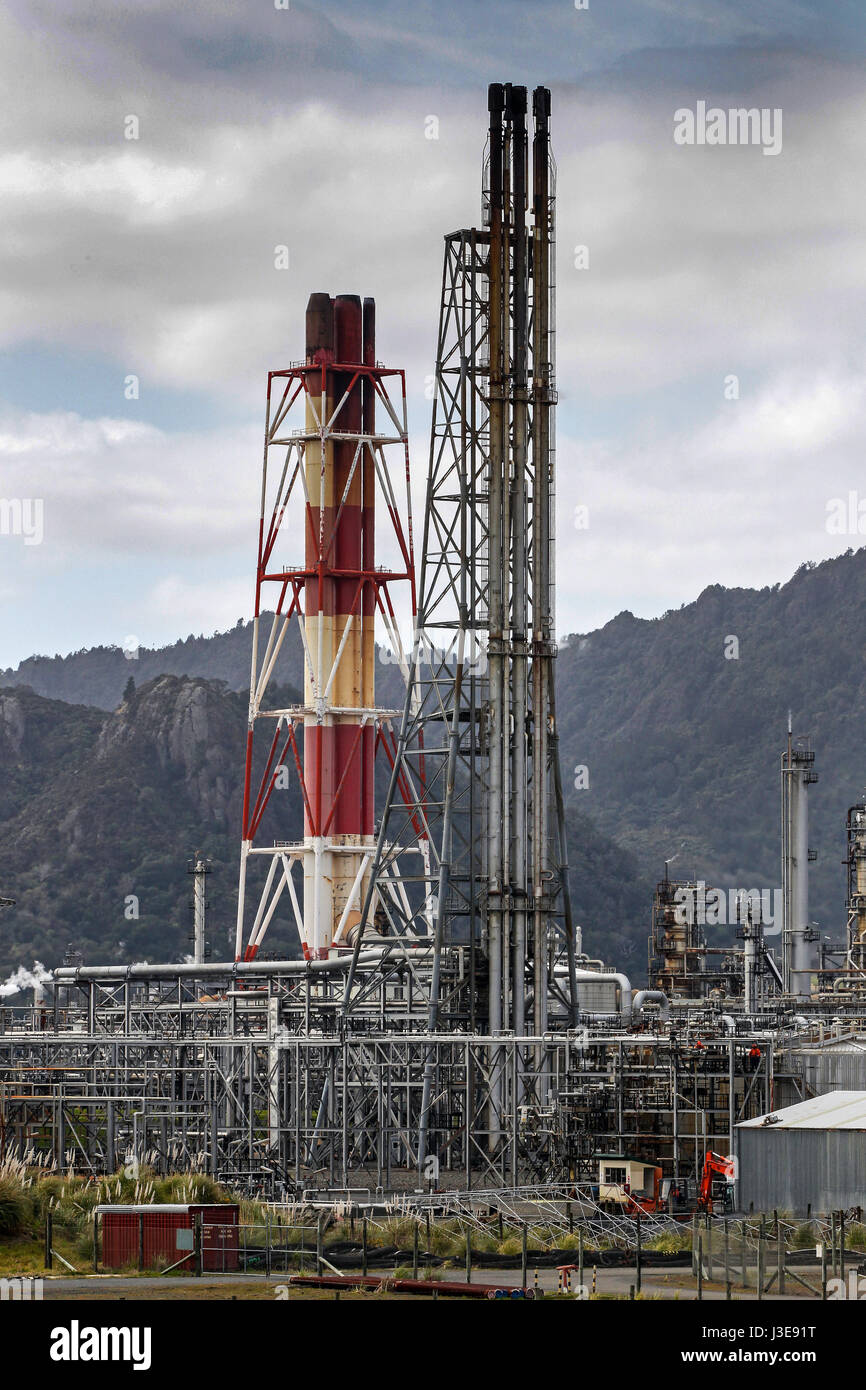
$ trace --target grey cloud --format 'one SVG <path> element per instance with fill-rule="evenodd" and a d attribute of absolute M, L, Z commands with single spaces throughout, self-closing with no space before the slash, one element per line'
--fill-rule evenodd
<path fill-rule="evenodd" d="M 831 542 L 793 506 L 781 525 L 772 487 L 754 489 L 761 456 L 723 431 L 724 417 L 684 432 L 666 418 L 661 389 L 687 403 L 732 371 L 743 376 L 742 416 L 758 427 L 768 466 L 787 478 L 791 453 L 771 411 L 746 415 L 781 383 L 827 371 L 844 397 L 855 397 L 864 300 L 862 77 L 851 62 L 805 53 L 786 39 L 754 45 L 758 23 L 802 31 L 803 8 L 787 7 L 789 22 L 762 6 L 691 6 L 682 50 L 647 48 L 648 19 L 629 33 L 630 59 L 604 37 L 613 12 L 598 4 L 591 58 L 605 78 L 581 79 L 556 39 L 586 20 L 566 5 L 533 7 L 544 35 L 520 49 L 513 5 L 504 6 L 492 51 L 480 47 L 451 63 L 453 45 L 482 31 L 475 9 L 456 27 L 446 6 L 426 9 L 401 41 L 401 85 L 384 80 L 393 50 L 377 43 L 394 18 L 394 6 L 293 7 L 296 46 L 233 42 L 248 6 L 148 3 L 123 11 L 103 2 L 86 6 L 27 5 L 27 28 L 0 18 L 4 62 L 16 84 L 0 164 L 5 213 L 0 252 L 0 317 L 7 349 L 32 340 L 113 356 L 119 371 L 141 376 L 143 419 L 153 384 L 207 390 L 246 409 L 251 427 L 226 437 L 203 421 L 193 436 L 130 440 L 127 453 L 137 484 L 121 476 L 103 523 L 92 514 L 117 455 L 82 425 L 85 451 L 63 485 L 53 454 L 41 461 L 69 527 L 107 555 L 122 528 L 166 556 L 185 541 L 185 485 L 199 499 L 216 544 L 242 546 L 248 523 L 236 489 L 255 487 L 265 372 L 298 355 L 306 295 L 317 288 L 373 293 L 379 301 L 380 357 L 409 371 L 417 495 L 424 489 L 424 375 L 432 372 L 443 232 L 479 220 L 479 178 L 486 119 L 485 82 L 504 54 L 523 76 L 548 51 L 554 81 L 554 146 L 559 165 L 559 351 L 564 511 L 576 478 L 607 494 L 616 524 L 582 570 L 567 525 L 563 538 L 562 627 L 591 627 L 637 588 L 662 608 L 731 573 L 735 563 L 767 583 Z M 751 149 L 700 150 L 673 146 L 673 109 L 697 96 L 737 105 L 744 96 L 785 111 L 785 151 L 774 161 Z M 842 430 L 819 456 L 840 488 L 860 463 L 857 431 Z M 583 421 L 619 403 L 633 409 L 643 441 Z M 676 562 L 681 529 L 698 529 L 712 521 L 710 537 Z M 727 467 L 730 505 L 720 505 L 706 482 Z M 142 139 L 122 141 L 123 114 L 141 111 Z M 663 39 L 671 7 L 643 6 Z M 431 111 L 441 118 L 440 140 L 425 141 L 422 123 Z M 591 270 L 574 270 L 573 247 L 590 245 Z M 742 515 L 752 516 L 761 545 L 744 546 Z M 291 270 L 273 270 L 273 247 L 290 247 Z M 818 507 L 801 454 L 795 475 Z M 747 460 L 735 480 L 729 455 L 742 447 Z M 408 83 L 411 65 L 439 81 Z M 645 524 L 659 510 L 667 520 L 663 532 Z M 29 426 L 18 419 L 9 427 L 26 440 Z M 266 32 L 287 18 L 275 11 Z"/>

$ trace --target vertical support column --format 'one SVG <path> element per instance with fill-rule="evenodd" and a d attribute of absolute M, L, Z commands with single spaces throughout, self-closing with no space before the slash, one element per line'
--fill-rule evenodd
<path fill-rule="evenodd" d="M 375 679 L 376 659 L 375 625 L 376 595 L 373 583 L 365 579 L 358 602 L 362 627 L 359 639 L 361 708 L 372 711 L 376 705 Z M 361 567 L 365 575 L 372 575 L 376 563 L 375 540 L 376 525 L 375 510 L 376 464 L 372 444 L 364 444 L 361 454 Z M 361 822 L 356 841 L 372 851 L 375 845 L 375 725 L 369 720 L 362 731 L 359 756 L 361 763 Z M 374 298 L 368 297 L 363 300 L 362 355 L 365 368 L 376 369 L 376 315 Z M 367 375 L 363 381 L 362 430 L 368 439 L 376 434 L 376 392 L 373 380 Z M 360 908 L 365 899 L 369 872 L 357 888 L 357 907 Z M 360 858 L 353 860 L 352 884 L 360 865 Z M 374 913 L 377 905 L 374 899 L 372 906 Z"/>
<path fill-rule="evenodd" d="M 548 742 L 551 688 L 549 588 L 550 578 L 550 343 L 550 245 L 549 132 L 550 92 L 541 86 L 533 94 L 534 135 L 533 146 L 533 439 L 532 590 L 532 695 L 533 717 L 532 775 L 533 783 L 532 820 L 533 971 L 534 1031 L 539 1036 L 547 1028 L 547 916 L 544 900 L 550 869 L 548 853 Z"/>
<path fill-rule="evenodd" d="M 116 1117 L 114 1096 L 119 1093 L 118 1043 L 114 1042 L 111 1049 L 112 1057 L 112 1071 L 109 1084 L 111 1088 L 108 1097 L 106 1107 L 106 1135 L 105 1168 L 108 1175 L 113 1174 L 117 1166 L 116 1147 Z"/>
<path fill-rule="evenodd" d="M 508 115 L 511 132 L 511 152 L 513 176 L 513 258 L 512 283 L 513 342 L 512 363 L 513 424 L 512 439 L 513 458 L 510 494 L 512 597 L 510 629 L 511 669 L 513 696 L 510 734 L 511 792 L 510 798 L 512 931 L 512 1025 L 517 1036 L 525 1033 L 525 977 L 528 873 L 527 860 L 528 767 L 527 758 L 528 684 L 527 642 L 528 634 L 528 502 L 527 479 L 528 445 L 528 352 L 529 274 L 526 233 L 527 176 L 526 88 L 508 88 Z"/>
<path fill-rule="evenodd" d="M 488 628 L 489 714 L 488 804 L 486 808 L 488 893 L 487 945 L 489 966 L 488 1023 L 491 1034 L 502 1029 L 502 902 L 503 882 L 502 825 L 499 810 L 502 798 L 503 709 L 502 704 L 504 619 L 502 583 L 503 557 L 502 513 L 504 464 L 502 455 L 503 421 L 505 415 L 503 349 L 505 309 L 503 281 L 503 143 L 502 117 L 504 96 L 502 84 L 491 84 L 488 96 L 490 119 L 490 228 L 489 305 L 490 377 L 489 386 L 489 521 L 488 544 L 489 582 Z M 494 1122 L 491 1110 L 490 1132 L 493 1141 Z"/>
<path fill-rule="evenodd" d="M 503 664 L 501 683 L 502 745 L 501 799 L 497 808 L 501 823 L 502 865 L 502 1028 L 512 1028 L 511 1009 L 512 986 L 511 969 L 512 916 L 511 911 L 512 872 L 511 853 L 511 781 L 510 733 L 512 713 L 512 698 L 510 629 L 512 572 L 510 551 L 511 525 L 512 422 L 511 339 L 512 318 L 511 313 L 512 291 L 511 268 L 512 193 L 510 100 L 511 84 L 504 84 L 503 156 L 502 276 L 502 375 L 503 393 L 502 436 L 500 447 L 502 474 L 502 510 L 500 527 L 502 606 L 502 642 Z"/>

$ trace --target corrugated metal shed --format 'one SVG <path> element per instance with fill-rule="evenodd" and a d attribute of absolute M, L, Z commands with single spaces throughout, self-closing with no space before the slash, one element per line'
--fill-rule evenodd
<path fill-rule="evenodd" d="M 201 1264 L 204 1271 L 234 1271 L 238 1266 L 238 1232 L 239 1206 L 235 1204 L 193 1204 L 104 1205 L 96 1208 L 102 1219 L 102 1263 L 105 1268 L 139 1267 L 151 1269 L 159 1266 L 188 1270 L 195 1267 L 193 1222 L 196 1216 L 201 1216 Z"/>
<path fill-rule="evenodd" d="M 866 1090 L 866 1046 L 861 1040 L 829 1041 L 820 1046 L 788 1049 L 785 1053 L 785 1060 L 804 1080 L 809 1090 L 819 1095 L 836 1090 Z"/>
<path fill-rule="evenodd" d="M 817 1215 L 845 1208 L 866 1206 L 866 1091 L 835 1091 L 738 1124 L 734 1135 L 739 1162 L 736 1203 L 741 1210 L 767 1213 L 775 1209 Z"/>
<path fill-rule="evenodd" d="M 866 1091 L 852 1091 L 840 1090 L 816 1097 L 740 1123 L 737 1129 L 774 1127 L 817 1129 L 845 1129 L 866 1130 Z"/>

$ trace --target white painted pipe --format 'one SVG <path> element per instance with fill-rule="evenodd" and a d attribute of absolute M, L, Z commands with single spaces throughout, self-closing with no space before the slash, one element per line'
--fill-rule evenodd
<path fill-rule="evenodd" d="M 155 964 L 137 963 L 131 965 L 58 967 L 51 973 L 54 983 L 72 984 L 97 980 L 116 981 L 158 979 L 182 977 L 216 977 L 229 978 L 265 976 L 280 974 L 302 974 L 344 970 L 351 964 L 351 951 L 339 957 L 306 961 L 244 961 L 220 963 L 209 962 L 204 965 L 190 964 Z M 389 960 L 408 959 L 419 961 L 429 955 L 431 947 L 421 945 L 408 948 L 383 945 L 381 949 L 373 947 L 360 953 L 358 960 L 359 965 L 376 965 L 386 956 Z"/>
<path fill-rule="evenodd" d="M 664 991 L 647 989 L 648 990 L 638 990 L 634 995 L 632 1002 L 632 1008 L 633 1020 L 637 1021 L 641 1018 L 644 1005 L 649 1002 L 660 1004 L 660 1017 L 666 1022 L 670 1016 L 670 1003 Z"/>

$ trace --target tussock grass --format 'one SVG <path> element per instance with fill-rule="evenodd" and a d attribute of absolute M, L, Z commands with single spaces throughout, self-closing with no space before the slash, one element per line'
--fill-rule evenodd
<path fill-rule="evenodd" d="M 847 1248 L 859 1251 L 866 1250 L 866 1225 L 859 1223 L 853 1223 L 846 1225 L 845 1232 L 845 1243 Z"/>
<path fill-rule="evenodd" d="M 646 1249 L 665 1254 L 674 1254 L 691 1250 L 691 1228 L 687 1230 L 665 1232 L 647 1242 Z"/>
<path fill-rule="evenodd" d="M 25 1190 L 14 1177 L 0 1177 L 0 1238 L 19 1236 L 25 1229 L 32 1216 L 32 1205 Z"/>

